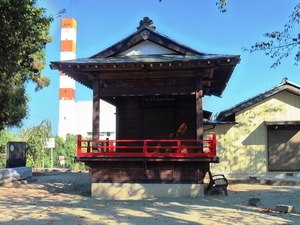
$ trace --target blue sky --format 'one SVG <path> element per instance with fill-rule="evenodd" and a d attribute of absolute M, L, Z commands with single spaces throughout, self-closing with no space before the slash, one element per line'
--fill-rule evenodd
<path fill-rule="evenodd" d="M 247 1 L 235 0 L 228 0 L 227 13 L 220 13 L 215 4 L 216 0 L 161 0 L 129 0 L 125 1 L 115 0 L 38 0 L 38 4 L 47 9 L 47 14 L 55 15 L 58 11 L 64 8 L 68 11 L 62 17 L 74 17 L 77 21 L 77 58 L 83 58 L 88 57 L 110 46 L 134 32 L 140 21 L 144 16 L 150 17 L 154 22 L 158 31 L 183 44 L 202 52 L 220 54 L 241 55 L 241 62 L 236 68 L 221 98 L 217 97 L 204 97 L 204 109 L 211 111 L 215 114 L 258 94 L 279 84 L 284 77 L 295 83 L 300 84 L 299 67 L 294 66 L 293 56 L 283 60 L 281 65 L 274 69 L 270 68 L 274 61 L 261 52 L 253 53 L 243 52 L 242 47 L 249 47 L 258 41 L 266 40 L 262 37 L 264 33 L 282 29 L 294 7 L 300 1 L 292 0 L 287 1 L 277 0 L 251 0 Z M 24 122 L 24 129 L 36 125 L 44 119 L 50 120 L 53 127 L 53 135 L 57 134 L 58 121 L 59 89 L 59 72 L 55 70 L 50 70 L 49 65 L 51 61 L 58 61 L 60 57 L 60 18 L 56 18 L 52 24 L 50 34 L 53 38 L 53 42 L 46 47 L 47 65 L 43 73 L 51 79 L 51 85 L 38 92 L 34 92 L 34 84 L 27 83 L 27 93 L 30 99 L 29 106 L 29 116 Z M 92 92 L 87 87 L 76 85 L 76 100 L 92 100 Z"/>

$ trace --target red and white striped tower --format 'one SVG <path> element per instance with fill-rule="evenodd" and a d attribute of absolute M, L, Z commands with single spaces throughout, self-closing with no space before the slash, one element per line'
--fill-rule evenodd
<path fill-rule="evenodd" d="M 75 115 L 75 80 L 60 71 L 60 78 L 59 101 L 59 115 L 58 132 L 58 136 L 65 137 L 67 133 L 74 133 Z M 76 33 L 77 23 L 74 18 L 62 18 L 61 25 L 61 43 L 60 60 L 71 60 L 76 58 Z"/>

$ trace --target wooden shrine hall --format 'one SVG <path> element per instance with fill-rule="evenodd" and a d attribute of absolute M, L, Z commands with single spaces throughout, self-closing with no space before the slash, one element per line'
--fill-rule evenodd
<path fill-rule="evenodd" d="M 203 180 L 211 162 L 216 164 L 219 160 L 216 153 L 216 136 L 214 135 L 207 139 L 203 140 L 203 120 L 211 114 L 202 109 L 202 100 L 204 96 L 221 96 L 236 66 L 240 60 L 240 55 L 205 54 L 177 42 L 158 32 L 151 19 L 145 17 L 140 23 L 137 31 L 110 47 L 88 58 L 51 62 L 51 68 L 59 70 L 89 88 L 93 90 L 93 136 L 91 141 L 78 135 L 78 142 L 76 160 L 83 162 L 89 168 L 92 181 L 92 196 L 117 199 L 140 198 L 167 196 L 191 196 L 195 197 L 203 195 Z M 99 109 L 100 98 L 116 106 L 116 140 L 99 140 L 100 108 Z"/>

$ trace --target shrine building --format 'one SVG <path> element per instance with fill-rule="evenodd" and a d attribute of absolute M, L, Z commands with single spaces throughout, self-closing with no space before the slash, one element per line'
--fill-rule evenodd
<path fill-rule="evenodd" d="M 78 139 L 76 160 L 84 163 L 89 169 L 92 181 L 91 196 L 116 199 L 134 199 L 164 196 L 188 196 L 197 197 L 203 195 L 203 181 L 206 173 L 210 171 L 210 164 L 219 162 L 216 146 L 217 139 L 216 134 L 203 140 L 203 122 L 210 114 L 204 110 L 202 102 L 204 96 L 221 96 L 236 66 L 240 60 L 240 55 L 208 54 L 195 50 L 172 39 L 157 31 L 151 19 L 144 17 L 135 32 L 113 45 L 87 58 L 75 59 L 51 62 L 51 68 L 58 70 L 76 81 L 91 89 L 93 93 L 92 139 L 84 139 L 79 134 Z M 107 121 L 100 120 L 100 99 L 116 106 L 116 140 L 107 139 L 99 140 L 99 124 Z"/>

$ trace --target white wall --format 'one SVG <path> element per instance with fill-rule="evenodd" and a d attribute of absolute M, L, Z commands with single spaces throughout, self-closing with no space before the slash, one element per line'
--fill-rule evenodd
<path fill-rule="evenodd" d="M 66 105 L 63 105 L 65 112 L 68 112 L 68 120 L 64 119 L 62 115 L 60 115 L 62 120 L 64 122 L 60 124 L 58 134 L 63 137 L 68 133 L 76 135 L 80 134 L 84 137 L 91 137 L 92 131 L 92 119 L 93 101 L 85 101 L 73 102 L 73 105 L 69 104 L 69 100 Z M 100 103 L 100 133 L 105 135 L 100 137 L 102 139 L 108 138 L 113 140 L 115 139 L 116 125 L 116 118 L 115 111 L 116 111 L 114 106 L 106 102 L 101 100 Z M 107 136 L 108 132 L 111 135 Z"/>

